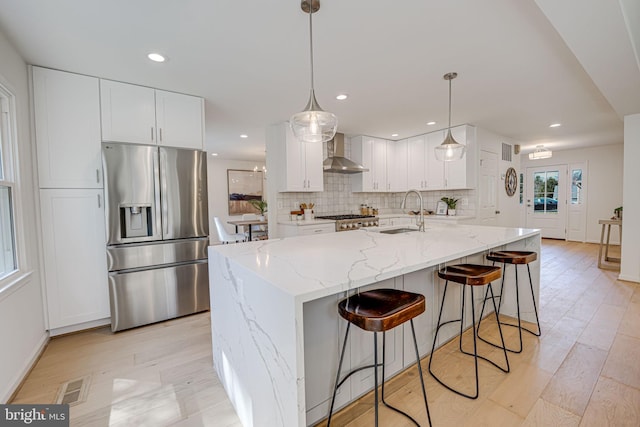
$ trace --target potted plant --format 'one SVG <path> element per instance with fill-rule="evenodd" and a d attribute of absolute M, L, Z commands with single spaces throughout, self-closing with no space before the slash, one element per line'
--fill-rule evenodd
<path fill-rule="evenodd" d="M 248 201 L 250 202 L 249 203 L 260 212 L 260 219 L 263 220 L 268 209 L 268 206 L 266 201 L 261 199 L 252 199 Z"/>
<path fill-rule="evenodd" d="M 443 197 L 440 199 L 446 203 L 448 208 L 447 210 L 447 214 L 453 216 L 457 215 L 456 214 L 456 210 L 457 202 L 460 200 L 458 199 L 446 197 Z"/>
<path fill-rule="evenodd" d="M 614 209 L 614 214 L 617 219 L 622 219 L 622 215 L 623 207 L 621 206 L 619 207 Z"/>

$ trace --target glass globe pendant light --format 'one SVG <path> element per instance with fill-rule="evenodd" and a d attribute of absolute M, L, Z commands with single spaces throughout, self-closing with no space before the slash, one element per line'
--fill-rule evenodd
<path fill-rule="evenodd" d="M 337 117 L 332 113 L 324 111 L 319 105 L 315 97 L 314 86 L 312 22 L 312 15 L 319 10 L 320 6 L 319 0 L 301 0 L 301 7 L 304 12 L 309 14 L 309 27 L 311 82 L 310 97 L 304 111 L 294 114 L 290 119 L 290 125 L 294 135 L 297 139 L 303 142 L 320 143 L 333 139 L 337 130 Z"/>
<path fill-rule="evenodd" d="M 451 133 L 451 80 L 457 78 L 457 73 L 451 72 L 444 75 L 443 78 L 449 81 L 449 122 L 446 136 L 443 142 L 439 146 L 435 147 L 435 151 L 436 159 L 442 161 L 452 161 L 462 159 L 466 149 L 465 145 L 458 143 L 453 137 Z"/>

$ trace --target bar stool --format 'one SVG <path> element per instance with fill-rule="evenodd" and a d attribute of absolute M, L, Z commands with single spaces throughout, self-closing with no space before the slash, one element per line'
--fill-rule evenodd
<path fill-rule="evenodd" d="M 519 331 L 519 349 L 517 350 L 507 348 L 507 351 L 514 353 L 521 353 L 523 349 L 522 334 L 522 329 L 535 336 L 541 336 L 541 332 L 537 308 L 535 300 L 529 264 L 537 259 L 537 253 L 528 251 L 496 251 L 488 253 L 487 259 L 495 263 L 498 262 L 503 264 L 503 272 L 502 281 L 500 289 L 498 306 L 498 314 L 501 307 L 506 271 L 506 265 L 510 264 L 514 265 L 515 275 L 516 301 L 518 325 L 500 321 L 502 325 L 513 327 L 517 327 Z M 529 278 L 532 299 L 537 326 L 537 333 L 521 325 L 520 302 L 518 280 L 518 264 L 526 264 Z M 487 299 L 496 297 L 489 297 L 487 291 L 481 312 L 481 321 Z M 479 336 L 479 339 L 495 347 L 500 347 Z M 480 322 L 478 328 L 480 328 Z"/>
<path fill-rule="evenodd" d="M 406 413 L 388 404 L 384 398 L 385 332 L 406 322 L 410 321 L 416 355 L 416 359 L 429 426 L 431 426 L 431 420 L 428 405 L 413 321 L 412 319 L 425 311 L 425 299 L 423 295 L 394 289 L 377 289 L 356 294 L 341 301 L 338 305 L 339 314 L 348 321 L 343 345 L 339 362 L 337 375 L 326 427 L 330 426 L 336 394 L 339 387 L 353 374 L 367 368 L 374 368 L 375 420 L 375 426 L 378 426 L 378 369 L 377 332 L 383 332 L 382 359 L 382 401 L 384 405 L 408 418 L 419 426 L 416 420 Z M 365 366 L 352 370 L 340 381 L 340 375 L 351 323 L 364 330 L 374 332 L 374 364 Z"/>
<path fill-rule="evenodd" d="M 501 267 L 467 264 L 460 264 L 446 267 L 438 272 L 439 277 L 446 280 L 438 320 L 428 367 L 429 373 L 443 386 L 457 394 L 472 399 L 477 399 L 479 391 L 478 358 L 485 360 L 507 374 L 510 369 L 502 331 L 498 322 L 498 328 L 503 345 L 503 351 L 506 364 L 506 370 L 490 359 L 478 354 L 477 347 L 477 336 L 479 325 L 476 327 L 474 296 L 474 287 L 487 285 L 487 291 L 493 296 L 492 282 L 501 276 Z M 444 325 L 460 321 L 459 350 L 466 355 L 474 356 L 475 368 L 475 394 L 466 394 L 446 384 L 434 374 L 431 367 L 438 335 L 440 329 Z M 461 311 L 460 318 L 442 322 L 442 316 L 447 294 L 448 285 L 450 281 L 463 285 Z M 473 354 L 462 349 L 462 339 L 464 327 L 464 316 L 467 285 L 470 289 L 473 337 Z M 494 308 L 496 312 L 496 320 L 498 321 L 497 309 L 494 302 Z"/>

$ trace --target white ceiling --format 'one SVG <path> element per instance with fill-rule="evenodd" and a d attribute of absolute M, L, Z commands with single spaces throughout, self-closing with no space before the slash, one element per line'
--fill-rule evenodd
<path fill-rule="evenodd" d="M 453 124 L 471 123 L 520 142 L 525 153 L 539 144 L 555 149 L 623 142 L 623 115 L 640 112 L 640 71 L 637 52 L 639 10 L 634 0 L 563 0 L 514 1 L 510 0 L 401 0 L 321 0 L 321 9 L 314 17 L 316 94 L 321 107 L 338 115 L 339 130 L 347 134 L 365 134 L 391 139 L 398 139 L 446 127 L 448 86 L 442 75 L 453 70 L 460 75 L 453 83 Z M 264 159 L 264 134 L 267 125 L 283 121 L 306 105 L 309 87 L 308 40 L 308 16 L 301 11 L 298 0 L 247 1 L 231 0 L 0 0 L 0 27 L 28 63 L 202 96 L 206 99 L 206 147 L 224 158 L 255 160 Z M 165 64 L 150 63 L 145 56 L 150 51 L 159 51 L 170 58 Z M 336 94 L 349 93 L 348 101 L 336 101 Z M 558 129 L 547 127 L 556 121 L 564 125 Z M 425 125 L 430 119 L 438 122 L 434 127 Z"/>

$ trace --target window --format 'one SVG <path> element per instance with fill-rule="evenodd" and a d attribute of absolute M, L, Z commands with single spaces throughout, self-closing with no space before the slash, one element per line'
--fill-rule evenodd
<path fill-rule="evenodd" d="M 538 213 L 558 213 L 558 193 L 559 171 L 547 171 L 543 172 L 534 172 L 534 210 Z"/>
<path fill-rule="evenodd" d="M 571 174 L 572 178 L 571 185 L 571 204 L 582 204 L 583 200 L 582 183 L 583 185 L 582 178 L 582 169 L 573 169 Z"/>
<path fill-rule="evenodd" d="M 11 149 L 14 137 L 13 126 L 14 112 L 11 93 L 6 90 L 1 84 L 0 87 L 0 280 L 17 270 L 17 265 L 16 240 L 15 236 L 14 193 L 15 184 L 12 172 Z"/>

